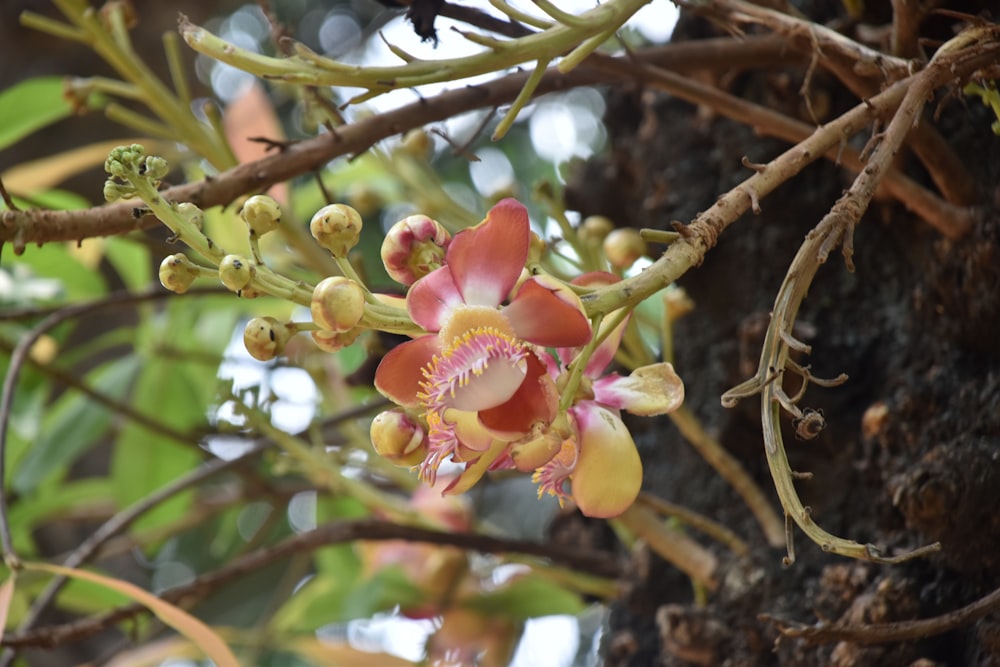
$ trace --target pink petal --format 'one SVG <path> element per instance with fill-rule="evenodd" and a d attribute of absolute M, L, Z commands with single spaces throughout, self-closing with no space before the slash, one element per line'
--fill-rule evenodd
<path fill-rule="evenodd" d="M 583 310 L 578 297 L 572 292 L 552 279 L 538 275 L 524 282 L 510 304 L 502 310 L 518 337 L 531 343 L 547 347 L 567 347 L 584 345 L 590 338 L 592 332 L 590 323 Z"/>
<path fill-rule="evenodd" d="M 529 248 L 529 222 L 526 208 L 516 200 L 507 198 L 501 201 L 488 212 L 485 220 L 478 226 L 461 232 L 454 237 L 448 248 L 446 260 L 466 304 L 496 307 L 504 301 L 515 284 L 526 262 Z"/>
<path fill-rule="evenodd" d="M 421 390 L 420 383 L 423 379 L 422 368 L 430 363 L 434 355 L 440 352 L 440 343 L 438 335 L 426 335 L 401 344 L 389 351 L 381 361 L 376 371 L 374 383 L 377 390 L 398 405 L 405 407 L 415 407 L 419 405 L 417 395 Z"/>
<path fill-rule="evenodd" d="M 463 303 L 462 297 L 456 286 L 451 271 L 447 265 L 432 272 L 412 285 L 407 295 L 406 301 L 408 311 L 413 321 L 429 332 L 438 332 L 453 309 Z"/>
<path fill-rule="evenodd" d="M 558 392 L 542 361 L 533 352 L 526 355 L 527 371 L 525 378 L 518 389 L 508 401 L 496 407 L 478 412 L 480 421 L 496 437 L 508 440 L 518 439 L 528 433 L 536 422 L 549 423 L 555 418 L 558 404 Z"/>
<path fill-rule="evenodd" d="M 605 409 L 590 401 L 577 404 L 572 410 L 579 429 L 579 456 L 571 476 L 571 495 L 583 514 L 591 517 L 608 518 L 620 515 L 634 502 L 640 490 L 642 479 L 642 465 L 633 440 L 627 428 L 615 412 Z"/>
<path fill-rule="evenodd" d="M 595 401 L 603 405 L 617 409 L 623 409 L 638 416 L 650 416 L 666 414 L 678 408 L 683 402 L 685 394 L 683 382 L 669 363 L 661 362 L 636 369 L 627 378 L 615 374 L 607 376 L 594 381 L 593 386 Z"/>

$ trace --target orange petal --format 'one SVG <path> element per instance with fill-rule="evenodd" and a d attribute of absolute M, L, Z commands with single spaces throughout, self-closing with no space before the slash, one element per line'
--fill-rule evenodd
<path fill-rule="evenodd" d="M 537 276 L 524 282 L 512 301 L 502 312 L 510 322 L 517 336 L 531 343 L 547 347 L 567 347 L 584 345 L 590 338 L 592 332 L 590 323 L 584 312 L 579 297 L 569 289 L 554 279 L 544 276 Z"/>
<path fill-rule="evenodd" d="M 518 439 L 530 431 L 533 425 L 539 422 L 549 423 L 555 418 L 558 401 L 558 392 L 543 363 L 535 353 L 529 353 L 525 358 L 527 365 L 525 378 L 518 389 L 508 401 L 496 407 L 479 411 L 479 421 L 496 437 L 508 440 Z"/>
<path fill-rule="evenodd" d="M 423 379 L 422 368 L 431 362 L 434 355 L 440 352 L 440 343 L 437 335 L 426 335 L 403 343 L 389 351 L 380 363 L 376 371 L 374 384 L 377 390 L 398 405 L 411 408 L 420 405 L 417 395 L 421 390 L 420 383 Z"/>

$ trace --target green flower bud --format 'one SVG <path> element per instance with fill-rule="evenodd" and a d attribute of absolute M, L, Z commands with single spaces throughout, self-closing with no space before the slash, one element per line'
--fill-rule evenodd
<path fill-rule="evenodd" d="M 251 356 L 260 361 L 269 361 L 282 353 L 287 343 L 298 330 L 293 324 L 281 322 L 270 316 L 253 318 L 247 324 L 244 331 L 244 344 Z"/>
<path fill-rule="evenodd" d="M 385 459 L 398 466 L 408 467 L 418 464 L 425 458 L 428 448 L 428 442 L 425 431 L 422 426 L 401 408 L 395 408 L 378 414 L 373 420 L 370 429 L 370 434 L 375 451 Z"/>
<path fill-rule="evenodd" d="M 240 212 L 241 216 L 249 227 L 251 238 L 259 237 L 277 228 L 281 218 L 281 210 L 277 202 L 272 198 L 266 195 L 256 195 L 249 198 L 244 204 Z"/>
<path fill-rule="evenodd" d="M 239 292 L 245 288 L 250 283 L 253 278 L 255 273 L 255 269 L 251 263 L 245 258 L 237 255 L 227 255 L 223 259 L 219 267 L 219 274 L 221 282 L 229 289 L 234 292 Z"/>
<path fill-rule="evenodd" d="M 192 203 L 188 202 L 183 202 L 176 205 L 176 210 L 179 215 L 193 225 L 201 232 L 204 227 L 204 213 L 199 207 Z"/>
<path fill-rule="evenodd" d="M 352 207 L 342 204 L 333 204 L 321 208 L 313 217 L 310 223 L 310 231 L 320 245 L 330 251 L 333 256 L 341 258 L 346 257 L 349 250 L 355 246 L 359 240 L 362 227 L 362 219 L 359 213 Z"/>
<path fill-rule="evenodd" d="M 614 268 L 624 269 L 629 267 L 637 260 L 646 254 L 647 249 L 646 244 L 636 229 L 630 228 L 614 229 L 604 240 L 603 245 L 604 252 L 611 264 Z"/>
<path fill-rule="evenodd" d="M 107 202 L 112 202 L 120 199 L 135 197 L 136 192 L 134 187 L 127 183 L 123 184 L 117 182 L 111 179 L 107 179 L 104 184 L 103 195 Z"/>
<path fill-rule="evenodd" d="M 162 259 L 159 269 L 159 280 L 166 289 L 179 294 L 186 293 L 200 273 L 199 267 L 193 263 L 181 252 Z"/>
<path fill-rule="evenodd" d="M 164 158 L 157 156 L 149 156 L 138 166 L 138 174 L 144 176 L 152 181 L 159 181 L 166 177 L 169 172 L 169 166 L 167 162 Z"/>
<path fill-rule="evenodd" d="M 365 296 L 363 288 L 353 280 L 340 276 L 333 276 L 325 279 L 318 284 L 314 291 L 311 302 L 311 311 L 314 322 L 322 328 L 334 332 L 345 332 L 354 328 L 364 314 Z"/>

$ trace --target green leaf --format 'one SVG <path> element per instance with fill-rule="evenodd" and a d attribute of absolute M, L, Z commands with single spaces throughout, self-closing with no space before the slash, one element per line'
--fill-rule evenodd
<path fill-rule="evenodd" d="M 153 280 L 150 251 L 147 246 L 126 238 L 116 237 L 107 238 L 104 250 L 107 258 L 121 278 L 126 287 L 134 291 L 139 291 L 148 287 Z"/>
<path fill-rule="evenodd" d="M 13 259 L 6 268 L 10 268 L 15 277 L 15 287 L 20 281 L 30 278 L 50 278 L 60 281 L 62 296 L 71 301 L 77 301 L 101 296 L 108 290 L 100 273 L 87 267 L 71 254 L 67 246 L 59 243 L 48 243 L 41 247 L 30 247 L 20 256 Z M 0 292 L 0 299 L 7 299 L 5 295 Z"/>
<path fill-rule="evenodd" d="M 561 614 L 574 615 L 582 611 L 585 605 L 579 596 L 541 576 L 530 574 L 512 580 L 501 589 L 463 600 L 463 606 L 488 614 L 501 615 L 520 620 L 529 618 Z"/>
<path fill-rule="evenodd" d="M 111 467 L 115 496 L 121 506 L 126 506 L 156 490 L 196 466 L 202 459 L 195 442 L 183 444 L 168 436 L 129 422 L 122 429 L 117 439 Z M 205 421 L 206 406 L 202 396 L 202 389 L 192 382 L 192 365 L 155 357 L 145 363 L 132 394 L 132 407 L 144 414 L 157 416 L 176 431 L 185 432 Z M 189 492 L 176 495 L 146 514 L 134 524 L 134 529 L 138 531 L 172 522 L 184 515 L 193 495 Z"/>
<path fill-rule="evenodd" d="M 59 120 L 69 117 L 73 114 L 73 106 L 63 95 L 63 78 L 51 76 L 25 80 L 5 90 L 0 93 L 0 150 L 4 149 L 36 131 Z"/>
<path fill-rule="evenodd" d="M 61 472 L 110 428 L 113 416 L 107 408 L 96 404 L 89 398 L 75 391 L 69 391 L 59 398 L 50 408 L 44 420 L 41 433 L 18 467 L 12 480 L 12 486 L 18 493 L 27 494 L 34 490 L 42 481 Z M 105 364 L 87 374 L 85 380 L 97 391 L 119 400 L 125 396 L 138 366 L 138 358 L 126 357 Z"/>
<path fill-rule="evenodd" d="M 343 618 L 366 618 L 380 611 L 391 609 L 397 606 L 404 607 L 413 607 L 424 601 L 425 595 L 421 590 L 409 577 L 401 566 L 393 565 L 382 569 L 373 577 L 357 586 L 344 598 L 341 613 Z"/>
<path fill-rule="evenodd" d="M 16 546 L 22 555 L 32 548 L 32 534 L 36 528 L 64 514 L 70 509 L 78 509 L 82 507 L 109 505 L 113 502 L 109 483 L 104 477 L 84 479 L 67 483 L 54 484 L 44 488 L 24 501 L 11 506 L 9 519 Z"/>
<path fill-rule="evenodd" d="M 34 208 L 39 208 L 51 210 L 77 210 L 89 208 L 92 202 L 77 193 L 58 189 L 51 189 L 43 192 L 32 193 L 29 199 L 13 196 L 14 202 L 23 209 Z M 7 184 L 5 176 L 5 186 Z"/>

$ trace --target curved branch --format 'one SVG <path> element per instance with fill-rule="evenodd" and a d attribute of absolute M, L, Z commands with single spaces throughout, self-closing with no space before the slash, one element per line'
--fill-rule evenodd
<path fill-rule="evenodd" d="M 818 623 L 812 626 L 784 620 L 765 614 L 758 617 L 762 620 L 774 622 L 783 636 L 805 639 L 809 643 L 830 643 L 838 641 L 846 641 L 861 644 L 871 644 L 906 641 L 921 639 L 947 632 L 977 620 L 1000 608 L 1000 588 L 960 609 L 931 618 L 889 623 L 863 625 L 855 625 L 840 623 Z"/>

